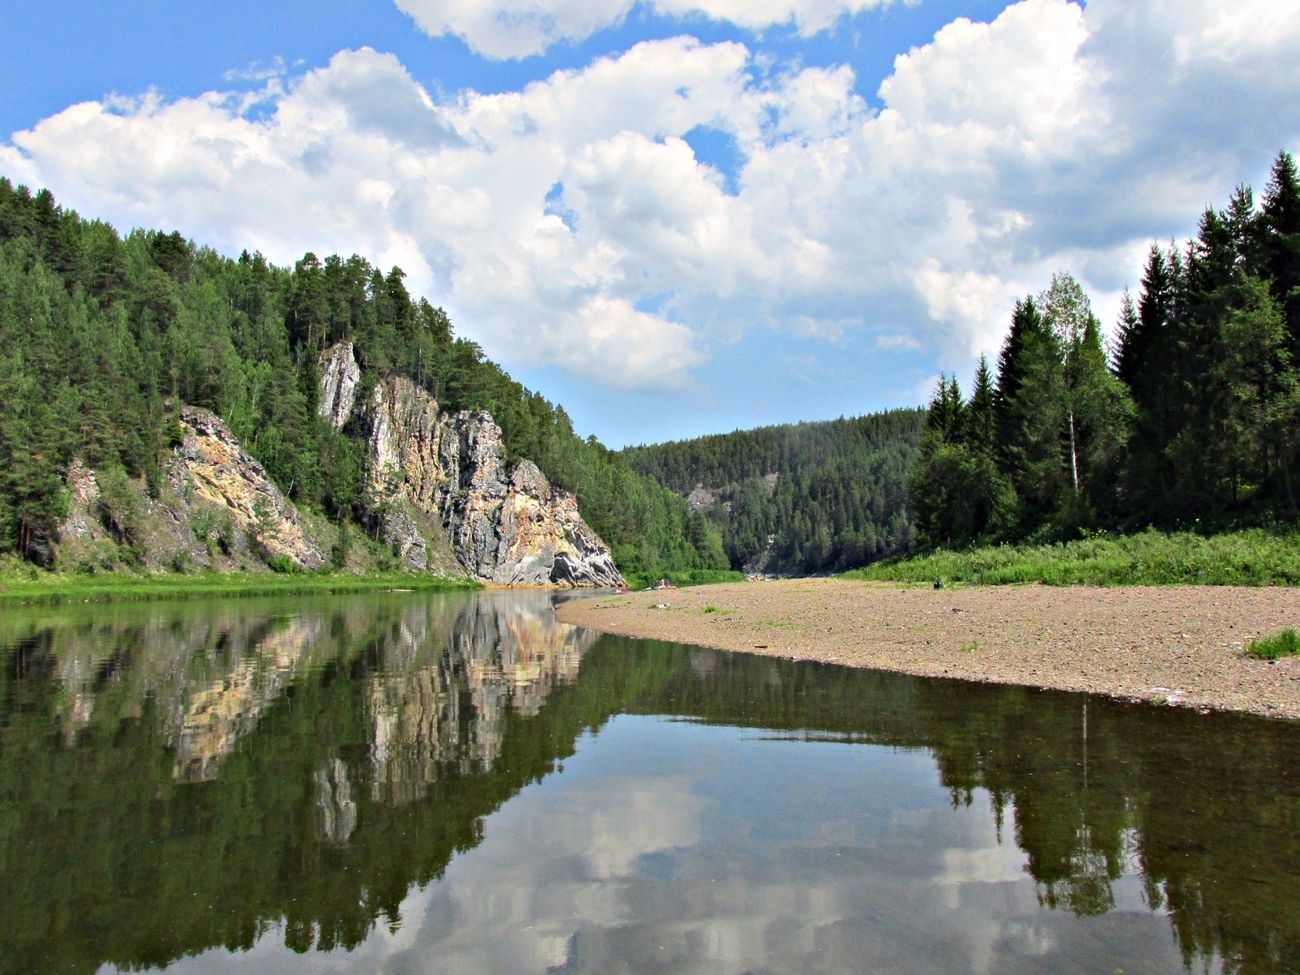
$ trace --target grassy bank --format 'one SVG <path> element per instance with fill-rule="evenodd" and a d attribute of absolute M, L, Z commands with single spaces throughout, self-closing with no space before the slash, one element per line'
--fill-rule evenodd
<path fill-rule="evenodd" d="M 340 573 L 255 573 L 133 574 L 129 573 L 63 574 L 13 568 L 0 573 L 0 605 L 162 599 L 166 598 L 360 592 L 395 589 L 430 590 L 463 590 L 481 588 L 477 583 L 465 579 L 444 577 L 426 573 L 380 572 L 364 575 Z"/>
<path fill-rule="evenodd" d="M 880 581 L 961 583 L 990 585 L 1040 582 L 1051 585 L 1161 585 L 1184 584 L 1233 585 L 1300 585 L 1300 531 L 1273 532 L 1254 529 L 1208 536 L 1189 533 L 1168 533 L 1151 530 L 1131 535 L 1103 535 L 1066 543 L 1035 545 L 1001 545 L 950 551 L 946 550 L 913 553 L 846 573 L 845 578 Z"/>

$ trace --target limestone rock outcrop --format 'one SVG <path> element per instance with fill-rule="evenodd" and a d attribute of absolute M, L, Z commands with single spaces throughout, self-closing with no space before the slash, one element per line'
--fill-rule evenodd
<path fill-rule="evenodd" d="M 572 494 L 553 488 L 533 461 L 521 460 L 508 475 L 502 455 L 501 432 L 488 413 L 463 411 L 450 418 L 440 453 L 451 484 L 459 485 L 444 498 L 445 523 L 462 564 L 479 578 L 502 584 L 551 584 L 567 586 L 618 586 L 624 584 L 606 545 L 582 519 Z"/>
<path fill-rule="evenodd" d="M 352 343 L 339 343 L 322 354 L 320 365 L 321 377 L 321 393 L 319 411 L 321 417 L 329 421 L 336 430 L 341 429 L 352 412 L 361 378 L 360 368 L 356 360 Z"/>
<path fill-rule="evenodd" d="M 186 406 L 179 411 L 183 438 L 176 452 L 195 494 L 229 515 L 242 531 L 271 556 L 284 556 L 294 563 L 312 569 L 319 568 L 325 560 L 317 542 L 302 528 L 296 508 L 273 482 L 259 462 L 245 451 L 219 417 L 204 409 Z"/>
<path fill-rule="evenodd" d="M 150 569 L 258 570 L 277 557 L 304 568 L 319 568 L 325 561 L 320 544 L 293 505 L 215 413 L 195 407 L 182 407 L 179 414 L 180 440 L 164 463 L 164 475 L 155 492 L 148 491 L 142 478 L 130 479 L 120 468 L 99 472 L 74 459 L 66 476 L 69 489 L 69 513 L 57 533 L 60 563 L 84 570 L 113 569 L 123 562 Z"/>
<path fill-rule="evenodd" d="M 617 586 L 624 584 L 607 546 L 583 520 L 573 496 L 552 486 L 533 461 L 507 462 L 500 429 L 486 411 L 446 414 L 424 389 L 400 375 L 364 386 L 352 345 L 342 342 L 321 355 L 321 416 L 337 429 L 366 438 L 365 507 L 371 526 L 409 569 L 472 577 L 502 585 Z M 152 569 L 229 571 L 324 566 L 333 526 L 297 508 L 218 416 L 205 409 L 184 405 L 178 412 L 179 431 L 160 482 L 147 489 L 142 477 L 129 478 L 119 467 L 98 472 L 77 461 L 68 470 L 69 513 L 57 536 L 58 560 L 90 572 L 132 564 Z"/>
<path fill-rule="evenodd" d="M 398 376 L 378 382 L 365 403 L 351 405 L 367 435 L 367 489 L 370 507 L 381 535 L 413 569 L 446 568 L 438 562 L 448 551 L 463 570 L 483 581 L 512 585 L 617 586 L 624 584 L 606 545 L 584 521 L 571 494 L 552 487 L 535 464 L 524 459 L 508 470 L 499 427 L 485 411 L 443 414 L 432 396 L 408 379 Z M 350 345 L 332 347 L 322 358 L 323 402 L 352 374 L 355 363 Z M 331 409 L 330 418 L 338 429 L 348 422 L 352 411 Z"/>

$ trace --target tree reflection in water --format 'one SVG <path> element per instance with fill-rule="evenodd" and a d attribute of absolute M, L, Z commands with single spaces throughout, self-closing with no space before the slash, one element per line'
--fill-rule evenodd
<path fill-rule="evenodd" d="M 1232 972 L 1293 972 L 1300 950 L 1300 733 L 1293 724 L 1152 708 L 1029 689 L 927 680 L 592 635 L 554 622 L 548 593 L 426 594 L 7 612 L 0 626 L 0 956 L 6 970 L 93 972 L 105 962 L 122 967 L 159 966 L 215 946 L 244 951 L 271 933 L 295 951 L 356 948 L 379 926 L 400 931 L 403 899 L 441 876 L 454 856 L 481 843 L 485 818 L 574 753 L 577 741 L 618 714 L 675 716 L 706 724 L 927 752 L 956 808 L 987 800 L 1001 832 L 1009 826 L 1043 908 L 1090 918 L 1113 911 L 1120 878 L 1138 875 L 1149 908 L 1167 913 L 1186 964 L 1217 957 Z"/>

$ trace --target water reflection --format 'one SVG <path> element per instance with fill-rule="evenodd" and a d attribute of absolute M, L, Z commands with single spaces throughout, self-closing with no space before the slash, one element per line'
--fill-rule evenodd
<path fill-rule="evenodd" d="M 416 595 L 11 612 L 0 621 L 0 970 L 35 972 L 171 966 L 178 970 L 601 971 L 1178 971 L 1292 972 L 1300 955 L 1300 733 L 1288 723 L 1157 710 L 1061 694 L 923 680 L 594 636 L 555 622 L 546 593 Z"/>

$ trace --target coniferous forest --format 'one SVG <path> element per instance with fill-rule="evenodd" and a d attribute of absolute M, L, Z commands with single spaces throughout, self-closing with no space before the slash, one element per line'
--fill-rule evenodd
<path fill-rule="evenodd" d="M 156 488 L 181 402 L 217 412 L 293 500 L 340 522 L 363 520 L 361 443 L 317 418 L 317 355 L 335 341 L 354 341 L 366 384 L 396 372 L 410 376 L 449 410 L 487 409 L 501 425 L 509 453 L 534 459 L 556 485 L 571 490 L 625 572 L 641 575 L 674 569 L 744 567 L 783 572 L 821 572 L 853 567 L 922 543 L 952 546 L 980 540 L 1075 537 L 1088 530 L 1220 526 L 1294 519 L 1300 473 L 1300 182 L 1292 156 L 1280 152 L 1258 205 L 1250 187 L 1238 186 L 1225 208 L 1204 211 L 1197 236 L 1183 246 L 1152 246 L 1136 297 L 1127 296 L 1109 349 L 1085 292 L 1068 273 L 1057 274 L 1043 293 L 1018 300 L 997 363 L 982 360 L 967 398 L 954 378 L 942 378 L 928 409 L 759 429 L 614 452 L 576 435 L 563 408 L 524 388 L 453 329 L 444 311 L 407 293 L 400 268 L 384 273 L 360 257 L 306 255 L 289 270 L 246 252 L 233 261 L 173 233 L 136 230 L 127 235 L 59 207 L 50 194 L 0 181 L 0 550 L 44 562 L 67 504 L 62 478 L 73 458 Z"/>
<path fill-rule="evenodd" d="M 343 524 L 363 520 L 363 444 L 318 417 L 318 354 L 336 341 L 352 340 L 363 371 L 363 387 L 391 374 L 406 374 L 432 394 L 446 411 L 487 409 L 501 426 L 508 453 L 536 461 L 553 483 L 576 494 L 584 516 L 608 544 L 623 571 L 641 574 L 677 569 L 726 567 L 718 535 L 669 491 L 636 472 L 592 438 L 579 438 L 564 410 L 514 381 L 473 342 L 456 336 L 444 311 L 408 294 L 398 267 L 385 273 L 360 257 L 306 255 L 290 269 L 274 266 L 255 252 L 228 259 L 173 232 L 135 230 L 122 237 L 110 226 L 61 208 L 47 189 L 34 192 L 0 177 L 0 551 L 44 564 L 52 558 L 55 532 L 68 509 L 63 477 L 74 457 L 98 470 L 106 486 L 129 478 L 157 492 L 164 458 L 178 432 L 177 411 L 185 403 L 217 412 L 291 499 Z"/>
<path fill-rule="evenodd" d="M 776 573 L 818 573 L 857 566 L 911 548 L 913 537 L 906 487 L 907 474 L 916 460 L 926 416 L 922 410 L 904 409 L 850 419 L 769 427 L 623 450 L 622 456 L 635 468 L 682 495 L 720 531 L 732 567 Z"/>
<path fill-rule="evenodd" d="M 997 364 L 981 360 L 968 398 L 953 377 L 942 377 L 927 412 L 900 411 L 831 423 L 775 427 L 624 450 L 628 463 L 687 497 L 719 528 L 732 564 L 785 572 L 819 572 L 860 565 L 913 545 L 958 546 L 977 541 L 1071 538 L 1089 530 L 1158 527 L 1211 528 L 1294 519 L 1300 474 L 1300 186 L 1292 156 L 1280 152 L 1259 206 L 1250 187 L 1239 186 L 1224 210 L 1206 209 L 1196 238 L 1183 248 L 1152 246 L 1137 298 L 1127 297 L 1109 350 L 1084 290 L 1068 273 L 1057 274 L 1042 293 L 1018 301 Z"/>
<path fill-rule="evenodd" d="M 1126 295 L 1109 355 L 1087 297 L 1071 276 L 1058 273 L 1043 293 L 1018 300 L 995 372 L 982 360 L 967 399 L 952 378 L 942 378 L 928 409 L 920 459 L 908 480 L 919 537 L 933 545 L 960 545 L 974 540 L 1067 537 L 1096 528 L 1183 527 L 1200 529 L 1295 520 L 1300 479 L 1300 186 L 1293 157 L 1281 152 L 1258 206 L 1250 187 L 1239 185 L 1224 209 L 1206 209 L 1197 235 L 1182 248 L 1152 246 L 1135 299 Z"/>

